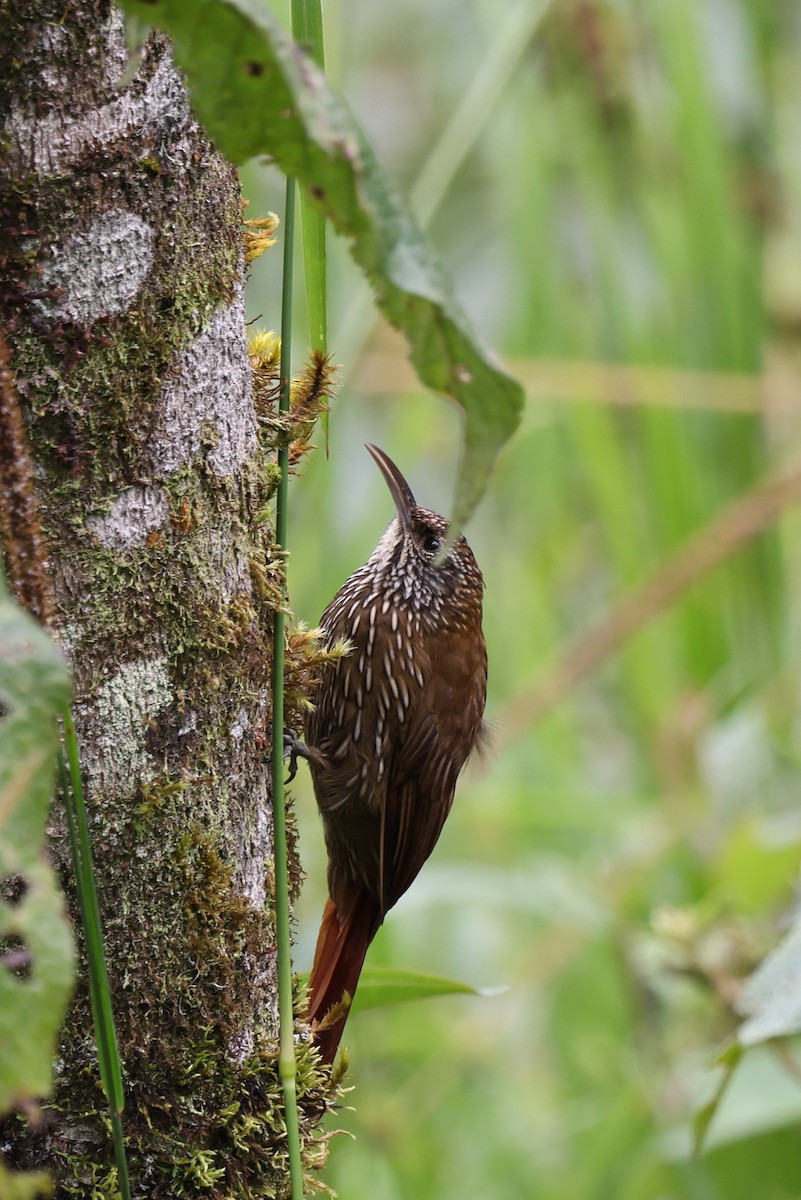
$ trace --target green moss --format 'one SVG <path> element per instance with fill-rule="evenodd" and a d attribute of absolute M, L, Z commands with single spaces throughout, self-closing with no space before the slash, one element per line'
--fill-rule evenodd
<path fill-rule="evenodd" d="M 152 1200 L 211 1195 L 216 1200 L 275 1200 L 288 1195 L 288 1163 L 283 1112 L 283 1091 L 277 1068 L 275 1048 L 266 1046 L 242 1063 L 208 1078 L 219 1062 L 218 1049 L 211 1040 L 204 1042 L 209 1030 L 200 1030 L 193 1079 L 203 1081 L 202 1100 L 194 1107 L 191 1121 L 175 1122 L 178 1106 L 151 1112 L 152 1124 L 142 1135 L 127 1121 L 128 1154 L 134 1188 Z M 321 1117 L 341 1096 L 308 1040 L 297 1043 L 297 1085 L 304 1171 L 310 1189 L 325 1191 L 316 1175 L 327 1159 L 328 1139 L 316 1131 Z M 115 1169 L 97 1165 L 96 1155 L 82 1153 L 70 1159 L 71 1177 L 60 1184 L 60 1196 L 103 1200 L 119 1200 Z M 186 1088 L 186 1080 L 179 1080 L 179 1086 Z M 205 1102 L 213 1095 L 214 1104 Z"/>
<path fill-rule="evenodd" d="M 220 1000 L 219 1012 L 214 1014 L 221 1028 L 232 1034 L 227 1027 L 231 1011 L 239 1011 L 232 1001 L 249 975 L 242 960 L 247 956 L 262 956 L 273 942 L 274 932 L 270 922 L 255 911 L 250 903 L 237 895 L 233 887 L 232 869 L 221 850 L 218 837 L 198 824 L 180 836 L 173 855 L 175 877 L 179 884 L 183 906 L 183 913 L 188 933 L 187 945 L 195 961 L 198 982 L 207 976 L 214 980 L 213 988 Z"/>
<path fill-rule="evenodd" d="M 160 174 L 162 170 L 161 160 L 155 154 L 149 154 L 141 157 L 139 161 L 142 167 L 152 174 Z"/>
<path fill-rule="evenodd" d="M 168 838 L 162 861 L 130 890 L 118 920 L 138 949 L 124 961 L 114 959 L 112 977 L 122 1045 L 138 1047 L 138 1055 L 125 1055 L 127 1100 L 125 1126 L 133 1180 L 149 1198 L 213 1195 L 218 1200 L 282 1196 L 288 1168 L 283 1123 L 283 1094 L 276 1061 L 277 1045 L 263 1021 L 251 1029 L 252 1046 L 242 1055 L 241 1031 L 233 1018 L 244 1009 L 242 991 L 252 986 L 252 970 L 245 969 L 246 960 L 272 959 L 273 929 L 269 903 L 259 914 L 237 894 L 221 831 L 197 823 L 173 834 L 169 811 L 187 792 L 166 777 L 152 788 Z M 116 1174 L 107 1167 L 110 1155 L 102 1098 L 92 1062 L 71 1077 L 69 1093 L 58 1097 L 57 1106 L 85 1116 L 87 1128 L 104 1132 L 88 1153 L 71 1157 L 61 1195 L 116 1199 Z M 328 1142 L 317 1133 L 318 1122 L 339 1093 L 308 1039 L 298 1039 L 298 1091 L 305 1168 L 310 1174 L 324 1163 Z M 69 1038 L 85 1038 L 85 996 L 74 1013 Z M 148 945 L 158 946 L 163 959 L 155 966 L 147 952 Z M 116 919 L 108 922 L 108 937 L 116 942 Z M 146 895 L 158 895 L 158 907 L 148 906 Z"/>

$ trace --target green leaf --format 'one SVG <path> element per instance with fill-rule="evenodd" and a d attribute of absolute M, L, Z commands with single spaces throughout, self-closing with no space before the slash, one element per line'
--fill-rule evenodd
<path fill-rule="evenodd" d="M 59 1025 L 71 991 L 74 972 L 73 941 L 53 872 L 43 856 L 45 824 L 53 793 L 57 743 L 56 713 L 69 702 L 70 689 L 67 665 L 57 649 L 37 624 L 12 603 L 0 579 L 0 711 L 4 714 L 0 720 L 0 877 L 11 900 L 0 900 L 0 939 L 6 955 L 16 955 L 10 968 L 0 952 L 0 1112 L 51 1091 L 51 1068 Z"/>
<path fill-rule="evenodd" d="M 432 975 L 379 967 L 369 967 L 362 972 L 352 1007 L 354 1012 L 439 996 L 459 994 L 486 996 L 497 994 L 505 989 L 481 989 L 460 981 Z"/>
<path fill-rule="evenodd" d="M 737 1009 L 746 1018 L 738 1033 L 739 1042 L 744 1046 L 755 1045 L 770 1039 L 789 1036 L 801 1032 L 801 916 L 797 916 L 790 930 L 779 944 L 763 961 L 745 984 L 737 1000 Z"/>
<path fill-rule="evenodd" d="M 319 68 L 297 48 L 264 5 L 253 0 L 160 0 L 156 3 L 124 0 L 126 10 L 161 27 L 173 38 L 176 59 L 188 77 L 196 112 L 223 152 L 236 163 L 257 155 L 268 155 L 289 176 L 296 178 L 340 233 L 349 240 L 353 256 L 368 277 L 384 315 L 407 336 L 412 361 L 422 382 L 458 401 L 465 416 L 464 449 L 456 490 L 454 520 L 462 525 L 478 502 L 497 454 L 518 424 L 524 395 L 518 383 L 497 366 L 476 339 L 404 197 L 389 179 L 344 101 L 331 89 Z"/>
<path fill-rule="evenodd" d="M 479 988 L 461 981 L 433 975 L 381 967 L 366 967 L 361 973 L 351 1011 L 356 1012 L 439 996 L 461 994 L 489 997 L 506 991 L 505 987 Z M 308 973 L 299 973 L 298 982 L 304 987 L 308 982 Z"/>

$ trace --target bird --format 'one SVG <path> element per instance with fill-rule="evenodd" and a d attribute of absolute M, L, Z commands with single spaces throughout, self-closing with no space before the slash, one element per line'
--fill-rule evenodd
<path fill-rule="evenodd" d="M 471 752 L 486 738 L 484 715 L 487 684 L 487 651 L 482 629 L 483 577 L 464 535 L 449 543 L 449 520 L 419 505 L 401 471 L 384 451 L 369 442 L 366 447 L 380 469 L 395 505 L 395 515 L 368 561 L 351 575 L 330 602 L 321 619 L 323 646 L 332 647 L 346 639 L 351 652 L 325 662 L 305 725 L 305 748 L 328 851 L 328 891 L 308 985 L 308 1018 L 323 1062 L 333 1064 L 369 945 L 389 911 L 412 884 L 434 848 L 452 805 L 458 777 Z"/>

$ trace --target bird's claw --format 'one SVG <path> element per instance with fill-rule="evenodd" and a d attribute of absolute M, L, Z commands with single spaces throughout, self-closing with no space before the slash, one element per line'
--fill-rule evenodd
<path fill-rule="evenodd" d="M 283 737 L 284 757 L 289 757 L 289 775 L 284 783 L 289 784 L 294 779 L 297 772 L 298 758 L 304 758 L 309 761 L 310 755 L 306 744 L 296 736 L 293 730 L 285 728 Z"/>

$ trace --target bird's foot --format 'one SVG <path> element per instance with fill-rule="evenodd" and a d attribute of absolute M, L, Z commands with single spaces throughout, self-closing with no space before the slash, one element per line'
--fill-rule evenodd
<path fill-rule="evenodd" d="M 296 736 L 293 730 L 285 728 L 283 737 L 284 757 L 289 759 L 289 774 L 286 783 L 290 783 L 294 779 L 297 772 L 298 759 L 303 758 L 309 761 L 312 755 L 305 743 Z"/>

